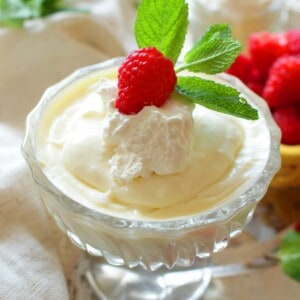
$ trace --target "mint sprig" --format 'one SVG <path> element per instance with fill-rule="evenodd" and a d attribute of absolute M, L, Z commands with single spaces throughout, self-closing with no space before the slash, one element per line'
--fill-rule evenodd
<path fill-rule="evenodd" d="M 280 246 L 276 254 L 280 261 L 280 263 L 284 272 L 289 276 L 294 279 L 298 281 L 300 281 L 300 232 L 299 232 L 295 230 L 290 230 L 284 237 Z"/>
<path fill-rule="evenodd" d="M 237 90 L 231 87 L 198 77 L 190 76 L 184 77 L 178 77 L 177 82 L 177 86 L 176 88 L 179 93 L 184 95 L 195 103 L 199 104 L 207 108 L 224 113 L 233 115 L 237 117 L 254 120 L 258 118 L 257 111 L 253 109 L 241 95 Z"/>
<path fill-rule="evenodd" d="M 143 48 L 151 46 L 156 48 L 167 57 L 171 59 L 175 65 L 183 46 L 187 30 L 188 22 L 188 6 L 184 0 L 143 0 L 139 6 L 138 9 L 135 26 L 135 35 L 137 43 L 140 48 Z"/>
<path fill-rule="evenodd" d="M 184 69 L 195 72 L 202 72 L 208 74 L 214 74 L 222 72 L 228 68 L 232 63 L 234 59 L 238 56 L 241 51 L 241 44 L 236 40 L 232 39 L 232 32 L 230 28 L 227 24 L 217 24 L 211 26 L 201 38 L 201 39 L 197 41 L 190 51 L 185 55 L 184 59 L 184 63 L 176 69 L 178 72 Z"/>
<path fill-rule="evenodd" d="M 175 65 L 176 63 L 184 44 L 188 23 L 188 6 L 184 0 L 143 0 L 139 6 L 135 26 L 135 35 L 137 43 L 140 48 L 155 47 L 165 56 L 171 59 Z M 232 64 L 241 51 L 241 44 L 232 37 L 232 33 L 230 27 L 226 24 L 217 24 L 210 27 L 206 32 L 184 56 L 184 62 L 176 66 L 175 71 L 179 73 L 184 70 L 192 72 L 200 72 L 208 74 L 215 74 L 223 72 Z M 178 76 L 177 81 L 176 90 L 190 101 L 203 105 L 211 109 L 243 118 L 253 120 L 258 119 L 258 113 L 240 94 L 237 90 L 224 85 L 211 82 L 191 75 L 190 78 Z"/>

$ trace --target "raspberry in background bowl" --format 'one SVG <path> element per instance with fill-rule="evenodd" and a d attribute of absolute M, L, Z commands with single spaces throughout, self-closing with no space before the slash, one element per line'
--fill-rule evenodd
<path fill-rule="evenodd" d="M 276 224 L 280 226 L 285 226 L 290 224 L 300 218 L 300 29 L 294 29 L 279 33 L 263 32 L 258 32 L 251 35 L 248 42 L 248 54 L 241 54 L 227 72 L 238 77 L 242 81 L 251 89 L 262 97 L 268 104 L 275 120 L 281 129 L 282 133 L 281 148 L 282 167 L 273 180 L 269 190 L 261 204 L 268 207 L 267 212 L 269 220 L 276 220 Z"/>

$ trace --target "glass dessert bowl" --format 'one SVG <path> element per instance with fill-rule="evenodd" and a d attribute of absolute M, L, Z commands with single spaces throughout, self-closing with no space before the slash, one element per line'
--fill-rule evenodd
<path fill-rule="evenodd" d="M 45 120 L 53 114 L 45 114 L 51 105 L 59 107 L 58 97 L 69 87 L 73 85 L 81 86 L 86 77 L 91 86 L 103 75 L 110 77 L 111 71 L 115 71 L 122 62 L 124 58 L 117 58 L 95 65 L 82 68 L 47 90 L 40 101 L 27 118 L 26 134 L 22 148 L 23 153 L 31 170 L 37 188 L 48 210 L 58 225 L 68 236 L 74 244 L 98 259 L 91 259 L 90 267 L 87 272 L 89 280 L 100 297 L 104 295 L 110 299 L 123 299 L 127 297 L 131 299 L 160 299 L 176 297 L 180 299 L 196 299 L 204 292 L 210 281 L 211 275 L 209 267 L 211 254 L 226 248 L 230 239 L 238 235 L 251 219 L 258 201 L 264 196 L 273 177 L 280 165 L 279 145 L 280 141 L 280 134 L 265 103 L 241 83 L 238 79 L 226 74 L 217 75 L 220 79 L 237 88 L 256 106 L 267 128 L 269 139 L 267 147 L 267 153 L 258 175 L 242 188 L 238 187 L 228 196 L 200 211 L 195 211 L 192 206 L 188 214 L 157 218 L 151 218 L 122 214 L 122 209 L 116 214 L 104 209 L 99 209 L 91 202 L 82 202 L 70 193 L 66 193 L 60 182 L 60 175 L 52 175 L 45 171 L 45 162 L 40 155 L 40 139 Z M 80 91 L 75 89 L 72 95 L 77 95 Z M 126 276 L 134 280 L 125 281 Z M 58 126 L 58 133 L 64 128 Z M 176 191 L 176 186 L 171 187 Z"/>

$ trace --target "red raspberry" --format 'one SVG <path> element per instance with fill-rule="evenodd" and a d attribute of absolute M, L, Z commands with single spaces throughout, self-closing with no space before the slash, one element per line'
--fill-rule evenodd
<path fill-rule="evenodd" d="M 271 108 L 277 107 L 298 102 L 300 101 L 300 56 L 285 56 L 278 59 L 274 64 L 270 71 L 269 77 L 264 88 L 262 96 L 268 103 Z"/>
<path fill-rule="evenodd" d="M 295 30 L 291 30 L 287 31 L 285 35 L 288 42 L 289 53 L 292 54 L 300 54 L 300 29 L 293 29 Z"/>
<path fill-rule="evenodd" d="M 173 62 L 169 59 L 165 57 L 154 47 L 139 49 L 138 50 L 129 55 L 119 69 L 118 78 L 118 94 L 115 105 L 121 113 L 128 114 L 136 114 L 145 106 L 154 105 L 159 107 L 163 105 L 175 88 L 177 78 L 174 68 Z"/>
<path fill-rule="evenodd" d="M 294 230 L 299 233 L 300 233 L 300 221 L 298 221 L 294 226 Z"/>
<path fill-rule="evenodd" d="M 251 75 L 252 75 L 250 70 L 254 69 L 253 68 L 253 63 L 251 59 L 252 58 L 250 58 L 244 54 L 240 54 L 226 72 L 237 77 L 242 81 L 245 83 L 247 83 L 252 80 Z"/>
<path fill-rule="evenodd" d="M 263 84 L 258 70 L 255 66 L 251 57 L 249 57 L 244 54 L 240 54 L 226 72 L 237 77 L 243 82 L 252 90 L 259 95 L 261 95 L 263 90 Z"/>
<path fill-rule="evenodd" d="M 249 39 L 249 51 L 252 58 L 261 75 L 261 78 L 265 81 L 268 76 L 269 70 L 272 65 L 276 60 L 278 58 L 283 55 L 288 54 L 288 43 L 286 38 L 284 34 L 276 34 L 268 32 L 259 32 L 251 35 Z"/>
<path fill-rule="evenodd" d="M 257 82 L 250 82 L 248 83 L 247 84 L 248 88 L 249 88 L 254 92 L 260 96 L 262 96 L 263 89 L 264 89 L 263 85 Z"/>
<path fill-rule="evenodd" d="M 282 138 L 281 142 L 284 144 L 293 145 L 300 144 L 300 104 L 296 104 L 298 105 L 293 105 L 276 109 L 273 113 L 273 116 L 275 120 L 280 128 L 282 132 Z"/>

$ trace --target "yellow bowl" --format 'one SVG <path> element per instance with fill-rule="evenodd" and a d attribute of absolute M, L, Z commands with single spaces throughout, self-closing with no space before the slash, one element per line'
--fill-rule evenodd
<path fill-rule="evenodd" d="M 281 144 L 280 148 L 282 163 L 281 169 L 274 178 L 271 184 L 271 187 L 279 189 L 286 189 L 300 187 L 300 145 L 293 146 Z"/>
<path fill-rule="evenodd" d="M 271 184 L 271 187 L 279 189 L 283 189 L 300 187 L 300 145 L 292 146 L 280 144 L 281 162 L 281 168 L 277 174 L 274 178 Z"/>
<path fill-rule="evenodd" d="M 281 168 L 271 183 L 270 187 L 262 202 L 261 202 L 263 206 L 268 208 L 264 214 L 267 220 L 274 225 L 280 227 L 289 225 L 296 221 L 300 221 L 300 145 L 291 146 L 281 144 L 280 148 L 282 163 Z"/>

